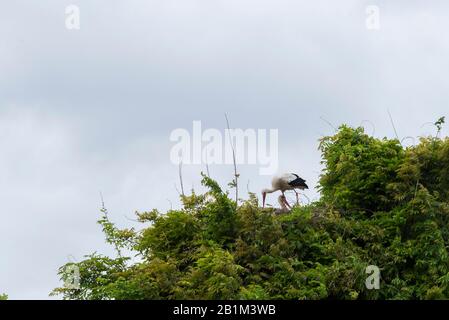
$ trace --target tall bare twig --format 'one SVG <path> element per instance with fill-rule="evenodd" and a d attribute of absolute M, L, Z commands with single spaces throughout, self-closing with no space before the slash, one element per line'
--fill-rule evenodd
<path fill-rule="evenodd" d="M 101 206 L 102 210 L 104 210 L 107 215 L 107 211 L 105 207 L 104 199 L 103 195 L 101 191 L 99 191 L 100 198 L 101 202 Z"/>
<path fill-rule="evenodd" d="M 391 114 L 389 110 L 387 109 L 388 114 L 393 128 L 394 130 L 395 135 L 398 141 L 402 141 L 399 138 L 394 122 Z"/>
<path fill-rule="evenodd" d="M 327 120 L 322 116 L 320 116 L 320 119 L 326 123 L 331 127 L 335 130 L 333 131 L 337 131 L 337 129 L 331 122 Z"/>
<path fill-rule="evenodd" d="M 182 172 L 182 159 L 179 164 L 179 177 L 180 181 L 181 193 L 183 197 L 185 196 L 183 183 Z"/>
<path fill-rule="evenodd" d="M 225 115 L 227 125 L 228 133 L 232 151 L 233 158 L 234 172 L 235 192 L 236 193 L 235 195 L 236 207 L 238 204 L 238 181 L 239 175 L 237 171 L 236 161 L 234 145 L 232 139 L 230 131 L 230 127 L 228 118 L 226 112 Z"/>
<path fill-rule="evenodd" d="M 174 187 L 179 196 L 181 196 L 181 193 L 178 188 L 176 183 L 174 183 Z"/>
<path fill-rule="evenodd" d="M 169 202 L 170 206 L 170 210 L 173 210 L 172 201 L 169 199 L 165 199 Z"/>
<path fill-rule="evenodd" d="M 445 123 L 445 117 L 443 116 L 444 117 L 440 117 L 434 124 L 437 129 L 437 131 L 435 137 L 436 138 L 438 138 L 441 132 L 443 124 Z"/>
<path fill-rule="evenodd" d="M 207 175 L 210 179 L 210 175 L 208 161 L 208 151 L 206 148 L 205 157 L 206 157 L 205 161 Z"/>
<path fill-rule="evenodd" d="M 369 120 L 362 120 L 362 123 L 361 121 L 360 126 L 364 126 L 362 125 L 366 122 L 370 124 L 372 128 L 371 136 L 374 136 L 376 129 L 374 123 Z"/>

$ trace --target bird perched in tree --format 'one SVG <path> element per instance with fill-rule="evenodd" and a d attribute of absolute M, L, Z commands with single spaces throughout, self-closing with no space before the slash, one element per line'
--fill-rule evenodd
<path fill-rule="evenodd" d="M 291 209 L 290 205 L 287 201 L 285 197 L 285 191 L 292 190 L 296 193 L 297 205 L 299 202 L 299 196 L 296 190 L 297 189 L 301 190 L 308 189 L 308 187 L 305 180 L 301 178 L 295 173 L 288 173 L 280 175 L 274 176 L 272 180 L 272 188 L 267 188 L 262 190 L 263 207 L 265 206 L 265 202 L 267 193 L 272 193 L 276 191 L 282 191 L 283 200 L 286 206 Z"/>

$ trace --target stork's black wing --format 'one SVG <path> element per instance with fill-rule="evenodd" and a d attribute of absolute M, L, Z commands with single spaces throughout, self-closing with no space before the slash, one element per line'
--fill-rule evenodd
<path fill-rule="evenodd" d="M 308 189 L 308 187 L 305 180 L 301 178 L 296 174 L 292 173 L 296 178 L 288 183 L 291 186 L 295 188 Z"/>

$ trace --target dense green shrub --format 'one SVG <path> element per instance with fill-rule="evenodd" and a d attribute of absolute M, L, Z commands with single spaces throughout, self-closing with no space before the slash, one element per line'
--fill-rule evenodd
<path fill-rule="evenodd" d="M 261 209 L 254 194 L 246 201 L 237 207 L 216 182 L 204 176 L 203 183 L 209 190 L 206 194 L 182 197 L 183 208 L 162 214 L 156 211 L 137 213 L 139 221 L 147 225 L 139 233 L 133 229 L 118 230 L 109 220 L 105 209 L 100 221 L 109 243 L 114 244 L 118 253 L 117 259 L 94 254 L 77 264 L 80 271 L 80 285 L 78 289 L 63 287 L 54 290 L 53 294 L 60 294 L 67 299 L 444 299 L 449 297 L 449 262 L 447 249 L 449 245 L 449 140 L 435 137 L 422 138 L 417 145 L 403 149 L 398 140 L 378 139 L 366 135 L 361 128 L 342 127 L 335 135 L 323 138 L 320 145 L 324 167 L 320 180 L 321 200 L 306 206 L 296 207 L 288 214 L 276 215 L 273 209 Z M 368 290 L 365 285 L 366 269 L 370 265 L 379 266 L 381 273 L 380 289 Z M 136 263 L 121 253 L 125 248 L 140 258 Z M 63 281 L 69 277 L 62 266 L 59 273 Z"/>

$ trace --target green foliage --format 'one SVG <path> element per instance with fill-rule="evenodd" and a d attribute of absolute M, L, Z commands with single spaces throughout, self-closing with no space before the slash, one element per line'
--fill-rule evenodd
<path fill-rule="evenodd" d="M 245 269 L 234 262 L 234 258 L 230 252 L 211 242 L 210 244 L 199 249 L 196 255 L 196 261 L 180 279 L 177 287 L 175 297 L 179 299 L 234 299 L 239 292 L 242 281 L 239 274 Z"/>
<path fill-rule="evenodd" d="M 323 163 L 325 167 L 320 179 L 320 184 L 322 195 L 322 201 L 330 206 L 334 206 L 347 211 L 351 214 L 355 212 L 364 215 L 369 215 L 373 212 L 391 209 L 392 205 L 387 188 L 388 183 L 395 181 L 397 169 L 404 157 L 404 151 L 398 140 L 378 139 L 371 137 L 364 133 L 363 128 L 353 129 L 343 125 L 336 135 L 321 139 L 320 148 L 323 155 Z"/>
<path fill-rule="evenodd" d="M 62 294 L 65 299 L 89 299 L 94 300 L 107 299 L 111 299 L 115 298 L 116 293 L 111 289 L 116 282 L 120 280 L 122 273 L 127 272 L 126 261 L 130 258 L 120 258 L 112 259 L 95 253 L 87 256 L 86 259 L 79 263 L 69 263 L 61 267 L 58 272 L 62 281 L 65 283 L 70 280 L 73 275 L 69 270 L 71 266 L 75 266 L 79 268 L 80 280 L 79 288 L 74 288 L 66 287 L 56 288 L 52 293 L 52 295 Z"/>
<path fill-rule="evenodd" d="M 441 117 L 433 124 L 436 126 L 437 130 L 437 135 L 441 132 L 442 126 L 445 122 L 445 117 L 443 117 L 445 116 Z"/>
<path fill-rule="evenodd" d="M 125 229 L 119 230 L 109 219 L 107 210 L 104 206 L 101 210 L 102 214 L 103 214 L 98 223 L 102 226 L 102 230 L 106 237 L 106 242 L 114 246 L 118 256 L 121 256 L 123 249 L 131 249 L 136 245 L 134 240 L 136 236 L 134 229 Z"/>
<path fill-rule="evenodd" d="M 216 182 L 203 174 L 202 184 L 211 190 L 207 193 L 210 200 L 206 202 L 204 207 L 199 213 L 199 218 L 204 222 L 204 231 L 205 239 L 210 240 L 225 245 L 229 244 L 235 239 L 237 231 L 236 226 L 236 210 L 234 202 L 228 198 L 228 195 L 224 193 Z"/>
<path fill-rule="evenodd" d="M 66 299 L 354 299 L 447 299 L 449 293 L 449 140 L 436 137 L 422 138 L 416 146 L 403 148 L 398 140 L 378 139 L 366 135 L 361 128 L 342 127 L 334 136 L 322 138 L 320 146 L 324 167 L 320 180 L 321 200 L 306 206 L 296 207 L 288 214 L 276 215 L 273 209 L 261 209 L 254 194 L 238 207 L 219 186 L 216 182 L 203 175 L 202 183 L 209 189 L 205 194 L 182 196 L 183 208 L 162 214 L 155 210 L 137 214 L 137 220 L 147 225 L 139 232 L 132 229 L 119 230 L 109 219 L 105 210 L 100 221 L 107 241 L 117 249 L 118 257 L 114 258 L 93 254 L 81 262 L 67 264 L 58 271 L 62 281 L 67 280 L 66 268 L 72 264 L 80 269 L 80 287 L 76 289 L 61 287 L 52 291 Z M 380 290 L 370 290 L 365 287 L 366 269 L 370 265 L 379 266 L 381 273 Z M 122 255 L 123 248 L 138 257 L 138 262 Z M 445 119 L 434 124 L 441 126 Z"/>
<path fill-rule="evenodd" d="M 8 300 L 8 295 L 6 294 L 0 294 L 0 301 L 3 300 Z"/>

